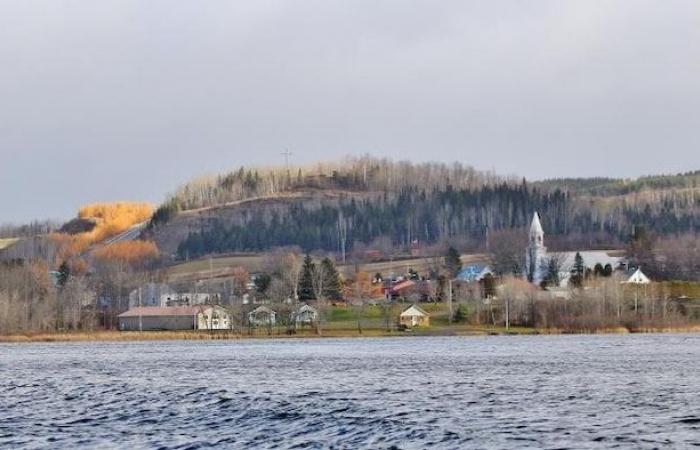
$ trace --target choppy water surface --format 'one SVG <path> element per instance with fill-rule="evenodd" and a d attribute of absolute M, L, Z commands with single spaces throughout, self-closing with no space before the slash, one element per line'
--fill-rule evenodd
<path fill-rule="evenodd" d="M 700 335 L 637 335 L 633 336 L 566 336 L 247 341 L 239 342 L 176 342 L 0 345 L 0 447 L 171 448 L 231 447 L 294 448 L 567 448 L 640 448 L 700 446 Z"/>

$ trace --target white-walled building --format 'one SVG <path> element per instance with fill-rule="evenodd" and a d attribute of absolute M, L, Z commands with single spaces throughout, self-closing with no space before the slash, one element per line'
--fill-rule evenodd
<path fill-rule="evenodd" d="M 536 284 L 540 284 L 544 278 L 545 275 L 543 266 L 546 258 L 547 250 L 544 244 L 544 232 L 537 212 L 535 211 L 529 232 L 528 243 L 525 259 L 525 275 L 528 280 Z"/>

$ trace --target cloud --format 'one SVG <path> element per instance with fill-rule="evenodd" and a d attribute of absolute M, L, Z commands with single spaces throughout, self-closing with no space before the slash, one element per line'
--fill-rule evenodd
<path fill-rule="evenodd" d="M 534 177 L 605 175 L 620 177 L 700 167 L 700 53 L 700 4 L 694 1 L 541 1 L 537 2 L 393 1 L 322 1 L 188 2 L 177 0 L 143 1 L 21 1 L 0 1 L 0 158 L 3 162 L 2 221 L 47 217 L 69 217 L 81 202 L 127 198 L 159 201 L 180 182 L 204 172 L 217 172 L 241 165 L 281 162 L 280 151 L 290 146 L 302 162 L 368 152 L 382 156 L 420 160 L 460 161 L 481 168 Z"/>

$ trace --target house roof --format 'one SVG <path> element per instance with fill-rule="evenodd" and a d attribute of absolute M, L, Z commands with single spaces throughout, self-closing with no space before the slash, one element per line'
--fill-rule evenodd
<path fill-rule="evenodd" d="M 474 264 L 465 267 L 458 273 L 456 278 L 461 281 L 480 281 L 483 277 L 492 272 L 488 266 L 484 264 Z"/>
<path fill-rule="evenodd" d="M 309 312 L 316 314 L 317 312 L 317 310 L 313 307 L 307 304 L 303 304 L 297 311 L 297 313 L 300 313 L 308 311 Z"/>
<path fill-rule="evenodd" d="M 277 314 L 273 310 L 263 305 L 261 305 L 250 312 L 250 314 L 258 314 L 262 313 L 267 314 Z"/>
<path fill-rule="evenodd" d="M 425 317 L 429 316 L 429 314 L 416 305 L 411 305 L 411 306 L 402 312 L 401 315 L 402 317 L 413 316 L 420 316 Z"/>
<path fill-rule="evenodd" d="M 637 269 L 629 278 L 626 282 L 626 283 L 633 284 L 648 284 L 652 281 L 640 270 L 642 269 Z"/>
<path fill-rule="evenodd" d="M 416 283 L 412 280 L 404 280 L 402 281 L 397 283 L 392 286 L 391 289 L 393 292 L 397 292 L 401 290 L 415 285 Z"/>
<path fill-rule="evenodd" d="M 201 311 L 201 307 L 183 306 L 172 306 L 168 307 L 135 307 L 117 316 L 120 317 L 151 316 L 193 316 L 197 314 Z"/>
<path fill-rule="evenodd" d="M 564 252 L 565 258 L 561 266 L 563 271 L 568 271 L 572 269 L 575 263 L 576 253 L 579 253 L 583 259 L 585 267 L 592 269 L 596 264 L 600 264 L 603 266 L 610 264 L 613 269 L 617 268 L 624 259 L 622 256 L 615 256 L 614 250 L 585 250 L 579 251 Z"/>

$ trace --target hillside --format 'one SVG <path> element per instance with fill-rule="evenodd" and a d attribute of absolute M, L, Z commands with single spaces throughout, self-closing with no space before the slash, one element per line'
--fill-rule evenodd
<path fill-rule="evenodd" d="M 298 246 L 307 251 L 351 252 L 355 247 L 387 245 L 404 250 L 417 241 L 426 246 L 452 240 L 465 248 L 480 249 L 489 234 L 499 231 L 526 227 L 534 211 L 538 211 L 551 240 L 563 247 L 613 248 L 622 246 L 636 227 L 642 225 L 657 234 L 664 235 L 696 231 L 700 212 L 700 172 L 672 175 L 643 177 L 635 180 L 608 178 L 559 179 L 534 182 L 477 171 L 461 164 L 414 164 L 363 157 L 302 167 L 250 169 L 243 168 L 217 177 L 200 178 L 183 185 L 157 210 L 146 234 L 166 254 L 176 259 L 188 259 L 210 254 L 262 251 L 281 246 Z"/>

